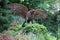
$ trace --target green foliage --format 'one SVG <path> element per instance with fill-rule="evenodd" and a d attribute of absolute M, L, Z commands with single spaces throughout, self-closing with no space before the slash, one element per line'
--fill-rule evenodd
<path fill-rule="evenodd" d="M 10 30 L 10 33 L 11 35 L 15 35 L 19 32 L 18 31 L 22 29 L 22 25 L 17 25 L 14 29 Z"/>
<path fill-rule="evenodd" d="M 11 15 L 9 10 L 1 9 L 0 10 L 0 32 L 4 31 L 2 30 L 7 30 L 9 28 L 9 24 L 10 24 L 12 20 L 10 15 Z M 8 12 L 7 13 L 7 11 L 8 11 Z"/>
<path fill-rule="evenodd" d="M 31 40 L 56 40 L 56 37 L 52 36 L 44 25 L 36 23 L 32 24 L 26 24 L 26 27 L 24 29 L 24 33 L 28 33 L 31 32 L 33 33 L 29 35 L 28 39 Z"/>
<path fill-rule="evenodd" d="M 21 25 L 17 25 L 13 30 L 15 31 L 19 31 L 22 27 Z"/>
<path fill-rule="evenodd" d="M 57 18 L 58 22 L 58 26 L 57 37 L 58 35 L 57 40 L 60 40 L 60 11 L 57 13 L 59 13 Z"/>
<path fill-rule="evenodd" d="M 45 26 L 41 25 L 37 23 L 33 23 L 35 24 L 26 24 L 26 27 L 24 29 L 24 33 L 27 33 L 31 31 L 31 32 L 35 33 L 46 32 L 47 31 Z"/>
<path fill-rule="evenodd" d="M 28 38 L 30 40 L 56 40 L 56 37 L 52 36 L 48 33 L 45 34 L 41 33 L 36 35 L 35 34 L 31 34 Z"/>
<path fill-rule="evenodd" d="M 51 35 L 50 33 L 44 25 L 36 23 L 32 24 L 26 24 L 26 27 L 22 28 L 24 29 L 24 33 L 26 33 L 26 31 L 29 31 L 28 34 L 29 34 L 29 36 L 28 39 L 29 40 L 56 40 L 56 37 Z M 21 31 L 22 27 L 21 25 L 17 25 L 14 29 L 10 30 L 8 30 L 11 35 L 16 36 L 20 29 Z M 31 32 L 30 35 L 29 33 L 30 32 Z M 24 34 L 27 36 L 28 36 L 28 35 Z M 16 28 L 17 28 L 17 29 L 16 30 Z M 20 34 L 19 33 L 19 35 L 20 35 Z"/>

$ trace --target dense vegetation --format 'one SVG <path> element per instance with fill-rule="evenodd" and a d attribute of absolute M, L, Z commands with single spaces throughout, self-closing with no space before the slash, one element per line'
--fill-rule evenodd
<path fill-rule="evenodd" d="M 0 0 L 0 33 L 4 34 L 7 33 L 8 34 L 9 33 L 10 35 L 15 36 L 18 40 L 23 40 L 25 38 L 22 36 L 21 35 L 19 36 L 19 34 L 18 34 L 20 31 L 23 30 L 22 34 L 24 34 L 24 36 L 26 35 L 27 37 L 25 40 L 60 40 L 60 0 Z M 28 24 L 26 23 L 26 26 L 23 29 L 22 26 L 21 26 L 24 21 L 24 19 L 18 16 L 13 15 L 12 12 L 6 7 L 6 5 L 10 4 L 10 3 L 19 3 L 19 4 L 22 4 L 25 5 L 28 9 L 31 10 L 31 9 L 41 9 L 41 10 L 44 10 L 47 13 L 48 16 L 47 16 L 47 18 L 44 20 L 42 19 L 40 20 L 40 19 L 38 21 L 36 19 L 33 24 L 29 23 Z M 23 37 L 23 39 L 20 39 L 20 36 Z M 19 38 L 16 37 L 18 36 Z M 30 36 L 28 37 L 28 36 Z M 28 39 L 27 39 L 28 38 Z"/>

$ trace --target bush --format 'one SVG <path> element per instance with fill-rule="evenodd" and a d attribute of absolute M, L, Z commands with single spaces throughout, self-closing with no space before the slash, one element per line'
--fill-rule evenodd
<path fill-rule="evenodd" d="M 45 26 L 41 24 L 41 25 L 37 23 L 33 23 L 35 24 L 26 24 L 26 26 L 24 28 L 24 33 L 26 33 L 30 32 L 30 31 L 34 33 L 38 33 L 43 32 L 43 33 L 47 31 L 46 27 Z"/>
<path fill-rule="evenodd" d="M 10 11 L 6 9 L 0 9 L 0 32 L 4 32 L 3 31 L 8 29 L 9 28 L 9 24 L 10 24 L 12 20 Z"/>

